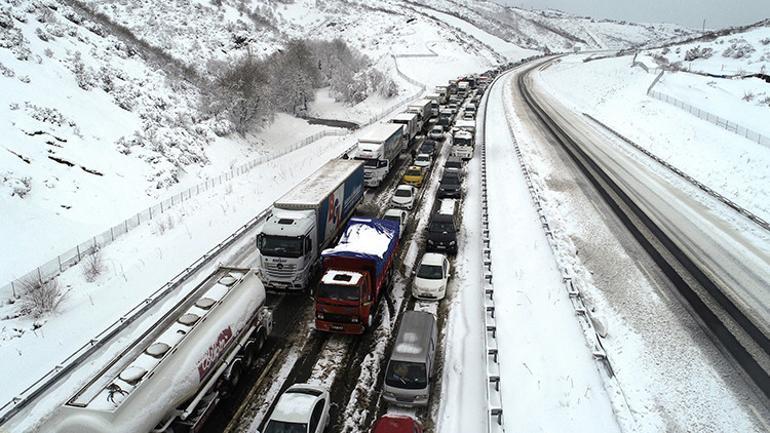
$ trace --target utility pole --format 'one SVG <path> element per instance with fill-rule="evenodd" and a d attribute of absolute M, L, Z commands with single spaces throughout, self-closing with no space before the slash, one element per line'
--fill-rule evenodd
<path fill-rule="evenodd" d="M 706 20 L 704 17 L 702 27 L 702 32 L 706 33 L 705 32 L 705 26 Z"/>

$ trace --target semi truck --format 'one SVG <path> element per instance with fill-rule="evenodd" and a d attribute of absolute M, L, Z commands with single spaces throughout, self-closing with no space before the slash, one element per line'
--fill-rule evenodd
<path fill-rule="evenodd" d="M 419 114 L 412 112 L 403 112 L 393 117 L 389 122 L 404 125 L 406 138 L 405 143 L 407 143 L 403 148 L 407 148 L 412 142 L 420 130 L 420 123 Z"/>
<path fill-rule="evenodd" d="M 440 101 L 441 99 L 438 93 L 432 93 L 427 95 L 425 97 L 431 101 L 431 117 L 434 117 L 438 116 L 439 111 L 440 107 Z"/>
<path fill-rule="evenodd" d="M 425 130 L 428 124 L 428 122 L 431 116 L 431 99 L 422 99 L 412 103 L 407 106 L 407 112 L 417 113 L 419 115 L 420 123 L 420 130 Z"/>
<path fill-rule="evenodd" d="M 314 295 L 316 316 L 315 327 L 319 331 L 349 334 L 361 334 L 373 324 L 380 296 L 392 285 L 395 258 L 399 244 L 399 224 L 390 220 L 353 217 L 350 221 L 337 245 L 323 252 L 323 275 Z"/>
<path fill-rule="evenodd" d="M 346 159 L 333 159 L 305 179 L 273 204 L 272 213 L 264 224 L 262 231 L 257 237 L 257 247 L 260 252 L 259 264 L 260 276 L 264 284 L 269 288 L 282 290 L 301 291 L 308 289 L 310 277 L 320 264 L 320 255 L 323 250 L 332 244 L 363 197 L 364 165 L 361 161 Z M 400 125 L 391 125 L 397 129 L 401 129 Z"/>
<path fill-rule="evenodd" d="M 404 134 L 402 125 L 390 123 L 380 123 L 371 126 L 369 130 L 366 134 L 359 137 L 356 152 L 356 159 L 364 162 L 364 185 L 368 187 L 376 187 L 380 185 L 390 171 L 395 161 L 398 156 L 406 138 Z"/>
<path fill-rule="evenodd" d="M 272 330 L 272 313 L 266 306 L 265 288 L 253 269 L 220 267 L 124 350 L 115 357 L 61 406 L 39 431 L 57 433 L 110 433 L 197 432 L 221 399 L 230 393 L 243 375 L 254 368 L 260 349 Z"/>
<path fill-rule="evenodd" d="M 465 129 L 453 129 L 453 138 L 451 152 L 451 156 L 455 156 L 467 160 L 471 159 L 473 155 L 473 134 Z"/>

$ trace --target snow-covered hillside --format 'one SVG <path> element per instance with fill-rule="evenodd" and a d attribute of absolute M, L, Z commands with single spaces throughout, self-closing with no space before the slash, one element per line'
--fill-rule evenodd
<path fill-rule="evenodd" d="M 770 84 L 757 77 L 725 78 L 703 75 L 702 71 L 715 74 L 739 70 L 761 72 L 770 67 L 770 27 L 766 24 L 720 37 L 709 42 L 691 42 L 643 52 L 636 60 L 648 66 L 649 71 L 633 66 L 631 55 L 584 62 L 584 56 L 568 57 L 539 74 L 543 84 L 578 111 L 590 114 L 674 166 L 766 220 L 770 219 L 770 182 L 770 122 Z M 653 57 L 669 56 L 671 63 L 696 47 L 702 52 L 711 52 L 713 56 L 682 63 L 683 67 L 665 71 L 652 88 L 656 97 L 648 96 L 647 91 L 659 72 Z M 744 55 L 735 55 L 737 45 L 753 46 L 755 51 L 745 48 Z M 689 106 L 689 110 L 668 102 L 665 98 L 673 98 Z M 687 71 L 689 63 L 697 73 Z M 756 139 L 758 133 L 765 139 Z M 725 119 L 730 126 L 725 128 Z"/>
<path fill-rule="evenodd" d="M 200 104 L 213 63 L 229 62 L 248 53 L 262 58 L 279 50 L 290 38 L 341 39 L 370 59 L 370 66 L 393 77 L 399 88 L 399 96 L 389 99 L 374 95 L 354 107 L 335 102 L 327 90 L 309 108 L 311 115 L 363 121 L 419 89 L 399 75 L 399 71 L 429 85 L 548 49 L 615 47 L 688 33 L 672 26 L 644 26 L 602 22 L 555 13 L 505 8 L 490 2 L 459 3 L 449 0 L 435 0 L 425 3 L 392 0 L 260 1 L 226 0 L 135 1 L 57 0 L 2 0 L 0 12 L 0 131 L 5 139 L 0 158 L 0 189 L 3 221 L 0 237 L 22 246 L 34 237 L 35 244 L 2 261 L 0 280 L 6 282 L 153 203 L 251 157 L 270 154 L 324 128 L 281 114 L 269 128 L 246 138 L 227 133 L 229 125 L 201 111 Z M 575 39 L 588 39 L 589 32 L 596 42 L 581 43 Z M 427 56 L 398 59 L 402 54 Z"/>

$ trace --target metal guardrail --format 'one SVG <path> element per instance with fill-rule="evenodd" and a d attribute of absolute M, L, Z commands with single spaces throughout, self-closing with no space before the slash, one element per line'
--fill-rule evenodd
<path fill-rule="evenodd" d="M 697 188 L 731 208 L 766 230 L 770 232 L 770 223 L 748 210 L 742 207 L 699 181 L 636 143 L 609 126 L 587 113 L 583 113 L 584 116 L 596 123 L 620 139 L 665 167 Z"/>
<path fill-rule="evenodd" d="M 498 351 L 498 347 L 492 264 L 491 259 L 492 254 L 489 224 L 487 185 L 486 143 L 485 137 L 486 127 L 486 116 L 491 90 L 502 73 L 488 85 L 481 104 L 484 110 L 479 110 L 477 120 L 476 143 L 480 150 L 481 168 L 481 197 L 482 255 L 484 304 L 484 349 L 486 384 L 485 391 L 487 406 L 486 433 L 501 433 L 505 431 L 504 427 L 502 397 L 500 374 L 500 361 Z"/>
<path fill-rule="evenodd" d="M 74 352 L 68 356 L 36 381 L 11 400 L 0 407 L 0 426 L 6 422 L 28 404 L 60 380 L 69 376 L 70 372 L 80 365 L 116 335 L 142 316 L 190 278 L 193 274 L 197 272 L 271 214 L 271 207 L 264 210 L 222 241 L 213 247 L 190 265 L 142 301 L 136 305 Z"/>
<path fill-rule="evenodd" d="M 543 230 L 551 250 L 557 263 L 562 279 L 563 284 L 579 322 L 587 343 L 591 349 L 594 359 L 600 362 L 605 368 L 609 378 L 614 378 L 614 371 L 609 358 L 601 342 L 602 336 L 597 332 L 591 312 L 586 306 L 583 300 L 582 291 L 583 281 L 571 272 L 571 265 L 560 256 L 561 248 L 560 244 L 555 237 L 543 205 L 544 201 L 541 190 L 534 181 L 515 136 L 512 123 L 508 122 L 508 126 L 519 165 L 526 182 L 530 197 L 536 209 Z M 504 104 L 507 118 L 511 117 L 509 104 Z M 571 256 L 571 252 L 566 253 Z"/>

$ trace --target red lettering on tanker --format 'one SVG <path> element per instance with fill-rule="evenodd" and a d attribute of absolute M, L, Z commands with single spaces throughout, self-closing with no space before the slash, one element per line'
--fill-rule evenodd
<path fill-rule="evenodd" d="M 197 365 L 199 376 L 199 380 L 202 381 L 205 377 L 211 368 L 217 361 L 231 339 L 233 335 L 231 328 L 229 326 L 222 330 L 214 343 L 209 348 L 198 362 Z"/>

